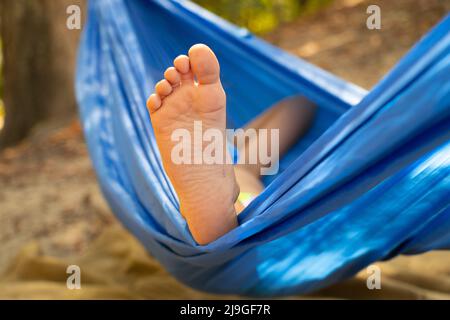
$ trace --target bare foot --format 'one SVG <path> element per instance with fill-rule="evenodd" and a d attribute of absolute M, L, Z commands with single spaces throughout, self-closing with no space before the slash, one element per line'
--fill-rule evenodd
<path fill-rule="evenodd" d="M 218 238 L 237 226 L 236 212 L 234 204 L 239 193 L 239 188 L 236 182 L 233 166 L 229 164 L 176 164 L 172 158 L 172 151 L 177 142 L 172 141 L 172 133 L 178 129 L 186 129 L 194 136 L 194 121 L 201 121 L 203 131 L 212 128 L 219 129 L 225 138 L 226 114 L 226 97 L 219 78 L 220 70 L 218 61 L 212 50 L 205 45 L 196 44 L 189 51 L 189 56 L 181 55 L 174 60 L 174 66 L 167 69 L 164 74 L 165 79 L 160 81 L 155 87 L 155 93 L 150 96 L 147 102 L 156 139 L 162 158 L 164 168 L 176 191 L 180 202 L 180 210 L 187 222 L 194 239 L 200 244 L 206 244 Z M 192 154 L 203 151 L 191 145 Z"/>

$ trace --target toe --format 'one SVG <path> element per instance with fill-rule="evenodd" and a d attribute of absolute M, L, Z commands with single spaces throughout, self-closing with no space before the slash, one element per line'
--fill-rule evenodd
<path fill-rule="evenodd" d="M 190 65 L 189 57 L 185 55 L 181 55 L 174 59 L 174 65 L 177 71 L 179 72 L 182 84 L 183 83 L 193 83 L 194 79 L 194 77 L 191 70 Z"/>
<path fill-rule="evenodd" d="M 172 85 L 165 79 L 158 82 L 155 87 L 155 91 L 160 97 L 164 97 L 168 95 L 172 92 Z"/>
<path fill-rule="evenodd" d="M 158 94 L 151 94 L 147 101 L 147 107 L 150 113 L 152 113 L 159 109 L 161 105 L 161 99 Z"/>
<path fill-rule="evenodd" d="M 185 55 L 180 55 L 174 59 L 174 65 L 177 70 L 182 74 L 188 73 L 190 70 L 190 66 L 189 57 Z"/>
<path fill-rule="evenodd" d="M 190 66 L 199 84 L 210 84 L 215 83 L 219 80 L 220 72 L 220 68 L 219 63 L 215 55 L 211 49 L 207 46 L 203 44 L 196 44 L 189 49 L 189 54 Z"/>
<path fill-rule="evenodd" d="M 176 68 L 174 67 L 170 67 L 165 71 L 164 76 L 167 81 L 169 81 L 172 86 L 178 86 L 181 80 L 180 75 Z"/>

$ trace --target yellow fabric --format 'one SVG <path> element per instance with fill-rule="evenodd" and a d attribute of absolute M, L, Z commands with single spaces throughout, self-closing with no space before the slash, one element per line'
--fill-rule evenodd
<path fill-rule="evenodd" d="M 238 201 L 245 207 L 247 207 L 250 203 L 255 197 L 256 196 L 252 193 L 248 192 L 240 192 L 239 196 L 238 197 Z"/>
<path fill-rule="evenodd" d="M 134 238 L 121 228 L 113 226 L 102 235 L 80 256 L 58 258 L 42 255 L 38 243 L 31 243 L 23 249 L 0 277 L 0 299 L 172 299 L 194 299 L 239 298 L 230 296 L 218 296 L 202 293 L 183 286 L 165 272 L 161 267 L 143 248 Z M 347 298 L 416 299 L 420 298 L 439 299 L 450 299 L 450 252 L 432 252 L 424 255 L 409 257 L 401 257 L 389 262 L 376 264 L 382 269 L 382 290 L 368 290 L 366 284 L 366 271 L 364 270 L 353 279 L 326 289 L 313 295 L 316 298 Z M 81 290 L 67 290 L 66 282 L 68 275 L 66 271 L 68 265 L 78 265 L 81 270 Z M 290 297 L 294 298 L 309 298 L 307 297 Z"/>

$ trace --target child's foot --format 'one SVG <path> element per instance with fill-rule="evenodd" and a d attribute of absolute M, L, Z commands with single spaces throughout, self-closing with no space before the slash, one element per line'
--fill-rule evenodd
<path fill-rule="evenodd" d="M 206 244 L 216 239 L 236 227 L 237 222 L 234 204 L 239 193 L 239 188 L 236 183 L 233 166 L 229 164 L 176 164 L 171 157 L 173 147 L 180 143 L 172 141 L 171 137 L 173 132 L 178 129 L 186 129 L 194 136 L 194 121 L 201 121 L 203 132 L 210 128 L 219 129 L 225 138 L 226 114 L 226 97 L 219 78 L 220 70 L 218 61 L 211 49 L 204 45 L 199 44 L 193 46 L 189 51 L 189 56 L 181 55 L 174 60 L 174 66 L 167 69 L 164 74 L 165 79 L 160 81 L 155 87 L 155 93 L 150 96 L 147 102 L 155 135 L 160 151 L 164 167 L 178 195 L 180 202 L 180 210 L 187 222 L 194 239 L 200 244 Z M 203 150 L 192 150 L 192 154 Z"/>

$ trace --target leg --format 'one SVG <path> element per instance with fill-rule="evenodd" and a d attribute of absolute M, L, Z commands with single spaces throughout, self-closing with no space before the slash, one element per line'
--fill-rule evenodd
<path fill-rule="evenodd" d="M 280 157 L 288 151 L 302 135 L 306 133 L 312 122 L 315 112 L 315 105 L 311 102 L 301 96 L 294 96 L 283 99 L 247 125 L 245 129 L 253 128 L 257 130 L 260 129 L 279 129 L 279 149 Z M 259 142 L 256 138 L 245 141 L 245 145 L 237 145 L 238 152 L 242 153 L 246 150 L 255 150 Z M 259 178 L 261 166 L 260 164 L 252 165 L 245 164 L 236 166 L 244 170 L 249 171 L 255 176 Z M 270 146 L 270 139 L 266 142 Z"/>
<path fill-rule="evenodd" d="M 236 180 L 239 186 L 240 191 L 240 195 L 245 194 L 251 195 L 253 198 L 259 195 L 263 191 L 264 187 L 260 179 L 260 175 L 255 175 L 253 171 L 249 170 L 248 166 L 244 165 L 235 166 L 235 172 Z M 243 200 L 238 197 L 237 201 L 235 203 L 235 209 L 237 214 L 244 210 L 247 205 Z"/>
<path fill-rule="evenodd" d="M 191 143 L 190 138 L 195 136 L 195 123 L 201 123 L 203 131 L 211 129 L 225 137 L 226 114 L 226 97 L 219 78 L 219 64 L 213 52 L 206 45 L 195 45 L 189 51 L 189 56 L 180 56 L 174 60 L 174 67 L 168 68 L 165 73 L 165 79 L 159 82 L 154 89 L 156 93 L 151 95 L 147 102 L 156 139 L 161 155 L 164 168 L 176 191 L 180 202 L 180 211 L 187 222 L 193 237 L 200 244 L 206 244 L 218 238 L 237 226 L 236 212 L 234 204 L 239 193 L 239 188 L 236 182 L 233 165 L 228 164 L 224 161 L 220 164 L 195 163 L 195 159 L 202 158 L 204 146 L 203 141 L 198 145 Z M 174 151 L 179 144 L 174 139 L 174 133 L 184 133 L 180 138 L 188 146 L 180 152 L 184 156 L 188 153 L 189 161 L 181 162 L 174 159 Z M 194 161 L 190 161 L 193 155 Z"/>
<path fill-rule="evenodd" d="M 300 96 L 296 96 L 284 99 L 276 104 L 260 116 L 255 119 L 247 125 L 245 129 L 252 128 L 257 129 L 279 129 L 280 157 L 287 152 L 292 145 L 308 130 L 313 118 L 315 111 L 315 105 L 304 98 Z M 260 179 L 261 165 L 242 164 L 235 166 L 235 173 L 237 182 L 240 187 L 241 192 L 252 194 L 255 198 L 264 188 Z M 253 150 L 251 146 L 259 143 L 256 139 L 250 139 L 243 145 L 237 146 L 239 152 L 245 152 L 245 147 L 248 150 Z M 235 207 L 238 215 L 246 206 L 238 200 Z"/>
<path fill-rule="evenodd" d="M 226 100 L 225 94 L 220 82 L 219 71 L 219 64 L 213 52 L 206 45 L 195 45 L 189 51 L 189 56 L 180 56 L 174 60 L 174 67 L 168 68 L 164 74 L 165 78 L 155 86 L 155 93 L 150 96 L 147 103 L 156 139 L 161 155 L 164 168 L 176 191 L 180 202 L 180 210 L 188 225 L 194 239 L 200 244 L 206 244 L 218 238 L 237 226 L 236 212 L 240 212 L 243 208 L 236 203 L 240 186 L 244 192 L 259 194 L 263 188 L 259 178 L 259 166 L 234 166 L 226 162 L 196 163 L 197 155 L 203 160 L 204 150 L 207 146 L 202 140 L 199 145 L 189 139 L 195 135 L 195 124 L 200 122 L 204 131 L 211 129 L 225 140 Z M 265 128 L 269 129 L 280 128 L 280 152 L 285 152 L 306 129 L 312 114 L 298 108 L 298 104 L 307 105 L 306 101 L 295 98 L 283 101 L 258 120 L 250 125 L 257 125 L 256 129 Z M 173 153 L 181 143 L 182 147 L 179 154 Z M 179 143 L 173 138 L 181 132 Z M 226 142 L 221 150 L 226 154 Z M 184 158 L 181 162 L 173 157 Z M 258 143 L 252 140 L 249 144 Z"/>

